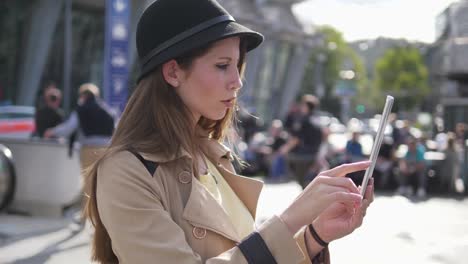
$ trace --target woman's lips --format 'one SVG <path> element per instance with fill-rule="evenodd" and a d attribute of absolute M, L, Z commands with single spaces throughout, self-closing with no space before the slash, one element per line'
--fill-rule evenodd
<path fill-rule="evenodd" d="M 233 106 L 234 104 L 234 99 L 236 98 L 232 98 L 230 99 L 221 101 L 225 106 L 229 108 Z"/>

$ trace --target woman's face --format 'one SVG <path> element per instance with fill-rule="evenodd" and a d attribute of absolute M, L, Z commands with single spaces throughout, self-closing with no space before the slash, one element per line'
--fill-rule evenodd
<path fill-rule="evenodd" d="M 240 41 L 240 37 L 232 37 L 217 42 L 203 55 L 195 59 L 189 69 L 184 71 L 180 80 L 180 85 L 175 88 L 178 94 L 194 116 L 197 122 L 201 116 L 213 120 L 220 120 L 225 116 L 228 109 L 233 107 L 236 100 L 237 94 L 242 85 L 237 65 L 239 60 L 240 53 L 239 49 Z"/>

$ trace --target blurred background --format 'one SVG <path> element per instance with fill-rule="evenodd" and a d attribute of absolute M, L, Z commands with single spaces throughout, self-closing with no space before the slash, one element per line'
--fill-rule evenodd
<path fill-rule="evenodd" d="M 244 84 L 239 98 L 238 133 L 231 136 L 231 145 L 250 166 L 238 168 L 242 174 L 263 179 L 267 183 L 260 199 L 259 222 L 285 208 L 301 190 L 301 181 L 294 173 L 294 151 L 285 154 L 281 148 L 293 137 L 308 141 L 308 131 L 301 126 L 305 116 L 321 133 L 305 181 L 313 180 L 318 171 L 347 162 L 368 159 L 387 94 L 392 95 L 395 100 L 374 174 L 377 198 L 369 211 L 363 227 L 351 235 L 331 245 L 333 263 L 468 263 L 468 212 L 467 207 L 468 167 L 468 0 L 218 0 L 238 21 L 264 34 L 266 42 L 248 55 Z M 153 0 L 2 0 L 0 9 L 0 263 L 90 263 L 89 242 L 93 228 L 79 221 L 81 190 L 79 143 L 73 136 L 45 138 L 38 124 L 38 111 L 50 106 L 64 122 L 77 106 L 78 88 L 82 83 L 93 83 L 100 87 L 102 100 L 118 117 L 134 87 L 139 68 L 134 40 L 136 24 L 141 13 Z M 313 112 L 303 114 L 304 95 L 313 95 L 319 104 Z M 359 184 L 362 174 L 348 175 Z"/>

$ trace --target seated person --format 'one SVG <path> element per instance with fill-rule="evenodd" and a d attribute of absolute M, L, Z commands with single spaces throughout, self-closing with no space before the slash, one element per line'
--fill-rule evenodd
<path fill-rule="evenodd" d="M 336 153 L 336 152 L 333 146 L 329 141 L 330 130 L 329 127 L 324 127 L 322 130 L 323 134 L 322 135 L 322 142 L 319 149 L 317 156 L 312 165 L 309 169 L 306 178 L 306 182 L 310 182 L 318 176 L 321 171 L 331 169 L 330 161 Z"/>
<path fill-rule="evenodd" d="M 462 147 L 457 144 L 456 139 L 456 134 L 450 131 L 447 135 L 447 146 L 445 150 L 444 149 L 445 158 L 442 163 L 442 170 L 443 174 L 441 178 L 442 181 L 441 184 L 442 187 L 448 189 L 449 192 L 454 193 L 464 193 L 464 186 L 462 177 L 461 172 L 461 168 L 463 165 L 463 151 Z"/>
<path fill-rule="evenodd" d="M 365 159 L 365 157 L 362 150 L 362 146 L 359 140 L 360 135 L 359 132 L 355 131 L 353 132 L 352 133 L 352 138 L 347 142 L 345 150 L 345 160 L 346 162 L 350 162 L 361 161 Z"/>
<path fill-rule="evenodd" d="M 414 189 L 409 185 L 413 180 L 417 180 L 417 196 L 420 198 L 424 198 L 426 195 L 426 177 L 425 173 L 426 167 L 424 155 L 425 153 L 425 147 L 414 138 L 410 137 L 407 144 L 408 146 L 408 150 L 404 158 L 400 160 L 399 165 L 400 173 L 398 181 L 399 185 L 398 194 L 407 195 L 412 195 Z"/>
<path fill-rule="evenodd" d="M 278 150 L 287 142 L 288 137 L 288 133 L 283 129 L 283 124 L 281 120 L 275 119 L 277 120 L 273 120 L 269 130 L 269 134 L 266 141 L 266 146 L 268 147 L 269 151 L 267 158 L 269 166 L 269 175 L 270 179 L 280 181 L 284 179 L 287 175 L 287 165 L 285 156 Z"/>
<path fill-rule="evenodd" d="M 47 86 L 43 94 L 44 105 L 38 108 L 35 114 L 35 125 L 36 129 L 33 135 L 38 137 L 43 138 L 46 130 L 56 126 L 63 122 L 64 118 L 64 114 L 60 107 L 62 95 L 60 90 L 56 88 L 53 84 Z"/>
<path fill-rule="evenodd" d="M 390 177 L 394 166 L 394 150 L 393 141 L 392 137 L 384 137 L 377 159 L 375 167 L 374 175 L 377 179 L 377 185 L 382 188 L 383 188 L 389 184 Z"/>

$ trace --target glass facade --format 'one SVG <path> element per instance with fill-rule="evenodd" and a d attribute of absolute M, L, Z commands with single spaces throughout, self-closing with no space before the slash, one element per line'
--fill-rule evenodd
<path fill-rule="evenodd" d="M 254 91 L 255 104 L 257 108 L 255 113 L 262 117 L 263 117 L 265 121 L 270 121 L 274 118 L 278 118 L 280 107 L 271 107 L 274 106 L 279 106 L 283 92 L 287 91 L 287 82 L 289 63 L 294 47 L 291 43 L 284 41 L 274 41 L 266 43 L 263 52 L 263 66 L 260 71 L 257 80 Z"/>
<path fill-rule="evenodd" d="M 104 10 L 100 8 L 92 8 L 82 5 L 74 4 L 72 8 L 72 37 L 71 50 L 72 54 L 71 77 L 71 83 L 72 99 L 76 93 L 78 86 L 86 82 L 92 82 L 102 87 L 103 66 L 104 54 L 104 25 L 105 21 Z M 64 15 L 62 11 L 53 39 L 46 65 L 43 74 L 42 83 L 52 81 L 56 83 L 60 86 L 63 84 L 64 68 L 64 34 L 65 30 Z"/>
<path fill-rule="evenodd" d="M 33 8 L 37 1 L 31 0 L 4 0 L 0 2 L 0 104 L 11 104 L 15 102 L 15 98 L 18 81 L 18 72 L 20 67 L 20 63 L 23 55 L 22 50 L 24 48 L 29 24 Z"/>
<path fill-rule="evenodd" d="M 254 97 L 255 99 L 254 104 L 256 108 L 254 112 L 257 116 L 261 116 L 265 119 L 269 119 L 267 114 L 269 109 L 269 101 L 271 89 L 272 81 L 272 77 L 274 62 L 274 43 L 268 42 L 264 43 L 263 54 L 262 67 L 257 78 L 256 84 L 254 86 Z"/>
<path fill-rule="evenodd" d="M 437 16 L 436 23 L 435 31 L 436 39 L 437 40 L 445 39 L 449 37 L 450 31 L 449 23 L 448 18 L 448 9 L 444 11 L 444 12 Z"/>
<path fill-rule="evenodd" d="M 19 82 L 19 73 L 25 54 L 24 50 L 27 44 L 32 15 L 39 1 L 33 0 L 5 0 L 0 2 L 0 104 L 15 104 Z M 104 9 L 92 7 L 80 4 L 74 4 L 72 8 L 72 67 L 71 80 L 72 94 L 75 94 L 76 87 L 85 82 L 93 82 L 100 85 L 102 81 L 103 48 L 104 42 Z M 43 87 L 47 82 L 55 82 L 60 89 L 63 83 L 64 69 L 64 13 L 62 9 L 49 50 L 46 64 L 42 73 L 41 81 L 39 86 Z"/>
<path fill-rule="evenodd" d="M 468 50 L 468 46 L 464 40 L 468 35 L 468 16 L 466 16 L 468 9 L 468 4 L 464 1 L 460 1 L 452 4 L 437 17 L 436 26 L 436 34 L 437 42 L 435 42 L 434 49 L 437 57 L 432 62 L 432 73 L 437 81 L 433 83 L 439 86 L 441 105 L 444 110 L 444 125 L 446 131 L 453 130 L 456 123 L 461 122 L 468 123 L 468 69 L 465 58 Z"/>
<path fill-rule="evenodd" d="M 448 131 L 454 131 L 457 123 L 467 123 L 468 121 L 468 108 L 464 105 L 446 105 L 444 111 L 444 122 L 445 130 Z"/>
<path fill-rule="evenodd" d="M 104 0 L 72 0 L 71 17 L 71 45 L 66 47 L 67 19 L 64 1 L 44 0 L 1 0 L 0 5 L 0 104 L 18 104 L 33 105 L 38 99 L 42 89 L 47 83 L 54 82 L 60 90 L 64 90 L 66 63 L 66 48 L 71 52 L 70 93 L 67 97 L 70 108 L 73 108 L 76 101 L 76 90 L 82 83 L 93 82 L 102 88 L 103 80 L 103 74 L 105 31 L 105 9 Z M 256 51 L 258 56 L 255 56 L 255 68 L 247 67 L 247 71 L 251 70 L 249 85 L 251 89 L 248 95 L 248 107 L 253 108 L 256 115 L 262 117 L 266 122 L 279 117 L 285 97 L 292 98 L 288 93 L 295 90 L 291 86 L 299 86 L 297 82 L 291 82 L 291 78 L 301 79 L 300 69 L 290 76 L 294 65 L 292 59 L 295 53 L 296 47 L 302 45 L 300 37 L 293 42 L 290 37 L 284 38 L 281 33 L 274 30 L 269 33 L 270 38 Z M 145 1 L 132 0 L 132 27 L 136 27 L 136 21 L 145 5 Z M 129 82 L 133 85 L 138 71 L 138 63 L 133 63 Z M 261 16 L 258 21 L 263 22 Z"/>
<path fill-rule="evenodd" d="M 453 19 L 457 25 L 457 29 L 454 37 L 468 37 L 468 3 L 465 1 L 460 1 L 454 5 L 453 15 Z"/>
<path fill-rule="evenodd" d="M 293 52 L 293 45 L 290 43 L 285 41 L 281 41 L 278 46 L 277 60 L 276 65 L 277 65 L 275 70 L 273 83 L 274 83 L 271 99 L 271 105 L 275 105 L 279 106 L 281 103 L 281 99 L 284 95 L 285 91 L 288 91 L 287 87 L 288 85 L 288 70 L 291 66 L 290 63 Z M 272 118 L 278 118 L 280 114 L 280 107 L 276 107 L 271 109 L 272 113 Z"/>

